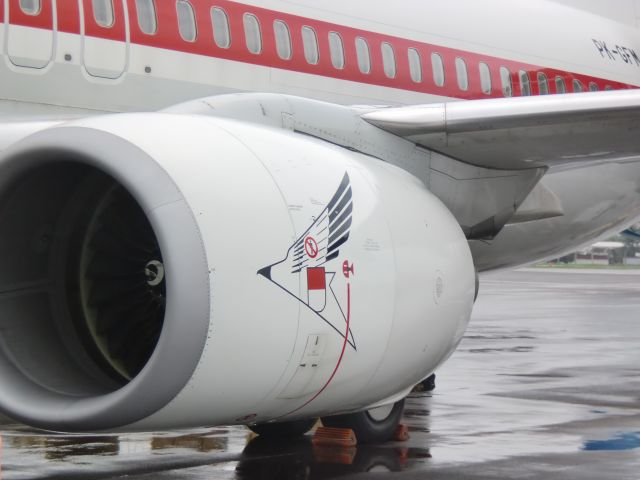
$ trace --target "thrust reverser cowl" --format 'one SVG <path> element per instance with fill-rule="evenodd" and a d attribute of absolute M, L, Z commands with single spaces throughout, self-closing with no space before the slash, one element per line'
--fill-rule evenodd
<path fill-rule="evenodd" d="M 85 120 L 42 131 L 13 146 L 0 161 L 0 255 L 7 261 L 0 272 L 0 325 L 4 337 L 0 355 L 0 406 L 7 415 L 40 428 L 69 431 L 154 429 L 292 419 L 362 409 L 407 388 L 422 378 L 453 351 L 468 322 L 474 295 L 474 269 L 465 237 L 448 210 L 411 175 L 371 158 L 295 133 L 202 117 L 156 114 L 129 114 Z"/>

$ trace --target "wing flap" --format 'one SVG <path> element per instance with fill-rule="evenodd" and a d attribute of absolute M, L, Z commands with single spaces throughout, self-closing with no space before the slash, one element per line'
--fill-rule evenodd
<path fill-rule="evenodd" d="M 421 146 L 467 163 L 487 168 L 502 169 L 524 169 L 599 162 L 611 162 L 638 161 L 640 156 L 640 89 L 603 92 L 480 100 L 380 109 L 365 113 L 362 117 L 368 122 L 382 129 L 407 139 Z"/>

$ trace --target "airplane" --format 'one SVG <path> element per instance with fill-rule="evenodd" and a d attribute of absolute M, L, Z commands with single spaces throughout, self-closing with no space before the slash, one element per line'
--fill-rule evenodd
<path fill-rule="evenodd" d="M 353 429 L 361 443 L 392 439 L 408 392 L 450 356 L 463 337 L 478 289 L 478 273 L 556 257 L 634 225 L 640 214 L 640 34 L 637 21 L 624 24 L 597 13 L 551 1 L 453 0 L 447 2 L 338 0 L 6 0 L 0 4 L 0 112 L 0 384 L 0 413 L 37 428 L 68 432 L 153 430 L 240 423 L 265 436 L 294 436 L 307 432 L 320 417 L 325 425 Z M 628 2 L 614 13 L 635 19 L 634 3 Z"/>

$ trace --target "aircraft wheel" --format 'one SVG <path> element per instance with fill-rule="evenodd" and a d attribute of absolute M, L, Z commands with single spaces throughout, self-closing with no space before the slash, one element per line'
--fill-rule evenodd
<path fill-rule="evenodd" d="M 414 391 L 425 392 L 430 392 L 436 389 L 436 377 L 435 372 L 415 386 Z"/>
<path fill-rule="evenodd" d="M 325 417 L 322 418 L 323 425 L 327 427 L 346 428 L 352 429 L 355 433 L 358 443 L 377 443 L 392 440 L 401 419 L 404 408 L 405 399 L 392 404 L 365 411 L 349 414 Z"/>
<path fill-rule="evenodd" d="M 307 419 L 275 423 L 269 423 L 250 425 L 247 426 L 255 433 L 263 437 L 278 438 L 290 438 L 302 436 L 310 430 L 314 426 L 317 421 L 317 418 Z"/>
<path fill-rule="evenodd" d="M 480 283 L 479 274 L 477 270 L 476 269 L 475 276 L 475 284 L 474 303 L 475 303 L 477 299 L 479 292 L 480 287 Z"/>

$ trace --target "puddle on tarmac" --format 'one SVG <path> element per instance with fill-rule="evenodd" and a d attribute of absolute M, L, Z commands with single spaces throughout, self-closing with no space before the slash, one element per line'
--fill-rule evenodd
<path fill-rule="evenodd" d="M 149 469 L 148 465 L 161 459 L 182 458 L 185 463 L 201 454 L 205 455 L 240 454 L 245 446 L 249 437 L 248 431 L 241 427 L 220 428 L 183 433 L 170 432 L 154 434 L 98 435 L 61 435 L 43 432 L 33 432 L 21 427 L 16 427 L 12 430 L 5 431 L 2 436 L 2 479 L 45 478 L 52 476 L 82 478 L 82 472 L 113 471 L 120 469 L 126 473 L 128 467 L 140 467 Z"/>
<path fill-rule="evenodd" d="M 340 447 L 320 447 L 312 445 L 308 438 L 292 442 L 275 442 L 256 438 L 247 445 L 236 467 L 236 475 L 239 480 L 247 480 L 259 478 L 263 480 L 300 479 L 316 479 L 333 478 L 347 474 L 381 472 L 397 472 L 418 468 L 430 462 L 431 456 L 429 449 L 413 448 L 391 445 L 372 446 L 362 445 L 350 448 Z"/>

